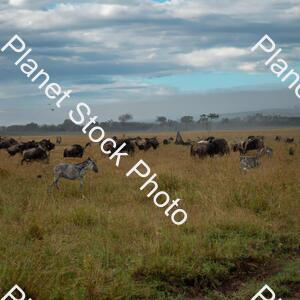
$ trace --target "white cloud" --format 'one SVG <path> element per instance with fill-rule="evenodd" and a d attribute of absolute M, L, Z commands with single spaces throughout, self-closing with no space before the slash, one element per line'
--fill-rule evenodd
<path fill-rule="evenodd" d="M 9 0 L 9 4 L 13 6 L 20 6 L 24 4 L 25 4 L 25 0 Z"/>
<path fill-rule="evenodd" d="M 160 9 L 170 16 L 185 19 L 196 19 L 202 16 L 213 15 L 223 15 L 250 20 L 252 21 L 259 20 L 262 22 L 273 19 L 280 19 L 285 12 L 288 12 L 295 15 L 298 13 L 298 19 L 299 17 L 299 0 L 269 0 L 261 1 L 251 0 L 247 1 L 217 0 L 170 0 L 165 2 L 154 5 L 157 9 Z"/>
<path fill-rule="evenodd" d="M 251 63 L 245 62 L 247 63 L 241 63 L 238 68 L 239 70 L 247 72 L 255 72 L 257 68 L 257 63 Z"/>
<path fill-rule="evenodd" d="M 79 26 L 84 23 L 88 24 L 94 21 L 99 21 L 103 20 L 120 18 L 120 19 L 128 17 L 132 11 L 126 5 L 106 4 L 86 3 L 88 4 L 57 4 L 54 8 L 45 10 L 38 10 L 40 9 L 31 10 L 26 7 L 24 0 L 11 0 L 11 5 L 16 6 L 23 6 L 16 10 L 9 9 L 1 11 L 0 18 L 0 22 L 8 28 L 25 29 L 30 29 L 36 31 L 40 31 L 45 30 L 49 31 L 57 29 L 67 29 L 71 30 L 74 26 Z"/>
<path fill-rule="evenodd" d="M 249 54 L 248 50 L 238 48 L 230 47 L 223 47 L 219 48 L 214 48 L 202 50 L 198 50 L 188 53 L 176 55 L 180 64 L 188 66 L 197 67 L 207 67 L 216 66 L 220 67 L 225 64 L 228 65 L 234 63 L 233 59 Z"/>

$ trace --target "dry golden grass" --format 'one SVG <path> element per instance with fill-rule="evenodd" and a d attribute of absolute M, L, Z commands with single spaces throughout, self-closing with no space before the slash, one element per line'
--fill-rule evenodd
<path fill-rule="evenodd" d="M 232 152 L 230 156 L 202 160 L 192 159 L 189 154 L 189 147 L 172 145 L 161 145 L 158 151 L 150 150 L 146 153 L 137 151 L 135 155 L 122 160 L 119 168 L 101 153 L 99 146 L 95 145 L 87 149 L 84 158 L 89 156 L 97 161 L 99 174 L 91 173 L 86 176 L 84 189 L 85 199 L 79 194 L 79 182 L 61 181 L 61 192 L 54 190 L 51 195 L 47 195 L 47 186 L 51 183 L 53 166 L 63 161 L 78 162 L 82 159 L 63 159 L 62 155 L 64 146 L 75 143 L 86 144 L 86 136 L 64 136 L 62 144 L 51 153 L 50 164 L 36 163 L 20 165 L 21 157 L 10 158 L 4 149 L 0 154 L 0 295 L 17 283 L 34 299 L 228 299 L 249 299 L 264 282 L 263 278 L 280 272 L 284 262 L 296 265 L 295 259 L 299 258 L 300 164 L 300 130 L 276 130 L 261 132 L 213 132 L 209 134 L 234 141 L 252 134 L 266 135 L 266 144 L 274 149 L 274 158 L 264 157 L 262 166 L 247 173 L 240 172 L 238 154 Z M 139 159 L 143 159 L 158 176 L 159 188 L 168 192 L 172 199 L 182 198 L 180 205 L 189 213 L 187 225 L 176 226 L 164 214 L 164 210 L 157 207 L 146 196 L 146 191 L 138 191 L 144 180 L 134 176 L 126 178 L 125 174 Z M 275 135 L 292 136 L 297 140 L 295 146 L 272 140 Z M 291 296 L 297 285 L 290 286 L 280 281 L 278 288 L 284 295 Z M 242 284 L 255 279 L 259 273 L 263 277 L 257 283 L 239 293 Z M 183 133 L 184 139 L 207 135 L 203 132 Z M 174 132 L 156 134 L 160 138 L 174 136 Z M 293 156 L 288 154 L 289 147 L 296 148 Z M 230 282 L 242 283 L 231 287 Z M 291 279 L 295 280 L 296 275 L 290 275 Z M 23 141 L 33 137 L 22 137 Z"/>

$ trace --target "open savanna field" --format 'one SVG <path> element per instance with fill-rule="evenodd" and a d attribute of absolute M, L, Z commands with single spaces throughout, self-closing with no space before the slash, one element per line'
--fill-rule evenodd
<path fill-rule="evenodd" d="M 300 129 L 241 132 L 209 132 L 213 136 L 226 138 L 230 143 L 251 135 L 264 135 L 266 145 L 274 149 L 273 158 L 263 157 L 261 166 L 244 173 L 239 169 L 239 154 L 232 152 L 229 156 L 209 158 L 202 160 L 190 158 L 188 146 L 160 145 L 158 150 L 145 152 L 137 150 L 134 156 L 122 159 L 119 168 L 102 153 L 98 145 L 87 148 L 83 159 L 63 158 L 63 147 L 76 143 L 84 145 L 88 141 L 85 136 L 63 136 L 63 142 L 51 152 L 49 164 L 38 162 L 20 166 L 21 156 L 10 158 L 6 150 L 0 150 L 0 296 L 17 283 L 33 299 L 186 299 L 251 299 L 264 284 L 271 286 L 279 297 L 285 299 L 300 299 L 300 202 Z M 172 199 L 181 198 L 180 206 L 188 213 L 187 223 L 181 226 L 174 225 L 169 217 L 165 216 L 163 208 L 158 208 L 146 195 L 149 189 L 140 192 L 139 188 L 146 180 L 133 175 L 128 178 L 124 175 L 140 158 L 144 160 L 158 176 L 159 189 L 168 192 Z M 46 189 L 52 181 L 53 167 L 60 162 L 79 162 L 90 156 L 97 162 L 99 173 L 88 172 L 85 179 L 83 198 L 79 191 L 79 182 L 62 180 L 60 192 L 55 189 L 49 196 Z M 274 141 L 274 135 L 294 137 L 296 142 L 292 144 Z M 208 135 L 205 131 L 183 133 L 184 139 Z M 160 139 L 176 135 L 172 133 L 137 134 L 143 136 L 156 136 Z M 44 138 L 40 137 L 22 137 L 23 141 Z M 295 148 L 295 155 L 289 155 L 289 147 Z"/>

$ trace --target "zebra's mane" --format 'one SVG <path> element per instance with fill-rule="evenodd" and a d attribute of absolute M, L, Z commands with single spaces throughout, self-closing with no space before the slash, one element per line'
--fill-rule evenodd
<path fill-rule="evenodd" d="M 80 168 L 81 169 L 82 169 L 88 166 L 90 160 L 88 159 L 80 163 L 75 164 L 75 166 Z"/>

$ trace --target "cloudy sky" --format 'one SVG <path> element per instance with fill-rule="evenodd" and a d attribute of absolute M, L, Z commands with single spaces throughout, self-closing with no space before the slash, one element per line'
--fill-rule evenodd
<path fill-rule="evenodd" d="M 290 67 L 300 71 L 300 0 L 252 0 L 244 1 L 222 0 L 97 0 L 36 1 L 32 0 L 0 0 L 0 46 L 4 45 L 14 34 L 20 35 L 33 50 L 28 57 L 33 59 L 50 74 L 51 80 L 59 83 L 65 89 L 73 89 L 72 99 L 61 109 L 51 110 L 55 105 L 13 64 L 19 57 L 8 50 L 0 54 L 0 125 L 11 124 L 20 124 L 32 121 L 40 123 L 57 123 L 67 118 L 68 110 L 81 101 L 88 103 L 101 120 L 116 119 L 122 113 L 133 113 L 135 120 L 153 120 L 160 114 L 174 119 L 189 113 L 195 117 L 208 112 L 226 113 L 275 108 L 299 108 L 300 101 L 291 90 L 266 68 L 263 63 L 271 56 L 258 50 L 253 53 L 249 49 L 265 34 L 270 35 L 283 50 L 281 55 L 288 63 Z"/>

